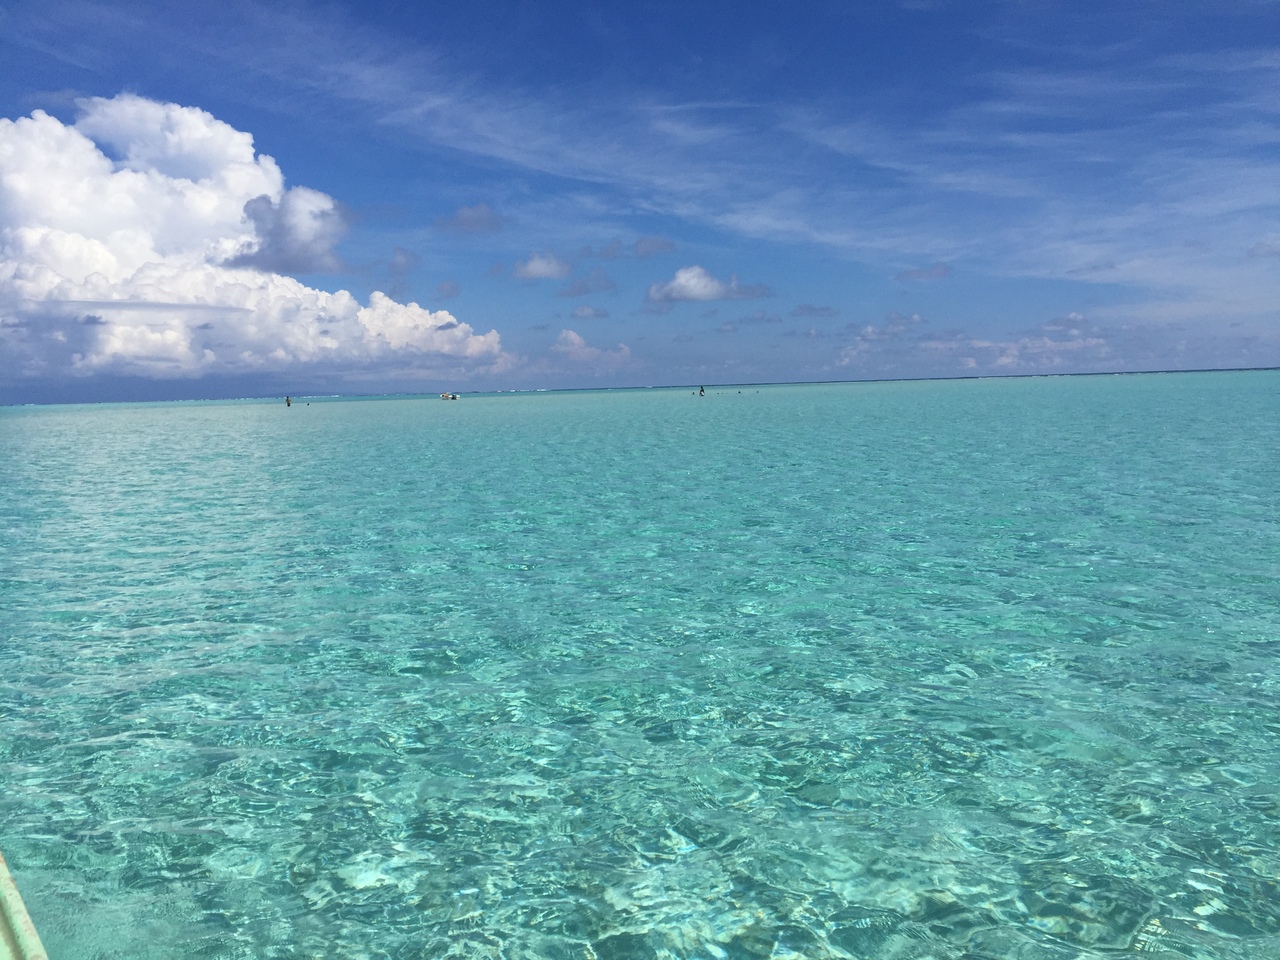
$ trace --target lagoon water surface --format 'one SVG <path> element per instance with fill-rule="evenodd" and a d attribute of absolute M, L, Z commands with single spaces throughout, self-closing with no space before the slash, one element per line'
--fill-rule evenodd
<path fill-rule="evenodd" d="M 1280 372 L 935 382 L 689 389 L 297 403 L 257 402 L 0 409 L 0 844 L 55 960 L 229 958 L 914 958 L 1280 958 Z"/>

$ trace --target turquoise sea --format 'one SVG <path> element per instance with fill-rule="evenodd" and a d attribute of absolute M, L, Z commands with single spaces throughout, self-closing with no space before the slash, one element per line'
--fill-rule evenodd
<path fill-rule="evenodd" d="M 1278 958 L 1280 947 L 1280 371 L 895 383 L 681 389 L 418 398 L 0 408 L 0 843 L 53 960 L 324 958 L 682 958 Z"/>

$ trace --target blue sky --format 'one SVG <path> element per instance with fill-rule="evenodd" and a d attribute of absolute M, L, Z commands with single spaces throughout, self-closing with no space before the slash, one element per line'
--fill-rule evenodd
<path fill-rule="evenodd" d="M 1049 373 L 1280 365 L 1280 4 L 1147 2 L 589 3 L 148 4 L 44 1 L 0 4 L 0 403 L 347 391 L 354 393 Z"/>

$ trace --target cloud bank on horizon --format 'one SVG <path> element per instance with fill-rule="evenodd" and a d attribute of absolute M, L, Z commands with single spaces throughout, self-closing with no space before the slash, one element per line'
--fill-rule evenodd
<path fill-rule="evenodd" d="M 329 272 L 339 265 L 334 249 L 347 224 L 334 198 L 304 186 L 289 186 L 273 158 L 255 152 L 252 137 L 200 109 L 123 94 L 80 100 L 78 120 L 70 126 L 39 110 L 24 119 L 0 121 L 0 359 L 19 377 L 105 372 L 162 378 L 284 370 L 302 365 L 350 369 L 386 361 L 444 370 L 499 369 L 510 361 L 495 330 L 480 334 L 448 312 L 395 301 L 376 290 L 363 305 L 349 291 L 328 292 L 308 286 L 289 274 Z"/>

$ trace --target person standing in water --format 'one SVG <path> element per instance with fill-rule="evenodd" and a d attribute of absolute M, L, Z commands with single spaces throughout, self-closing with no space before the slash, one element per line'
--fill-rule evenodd
<path fill-rule="evenodd" d="M 290 396 L 286 396 L 286 406 L 289 407 L 291 406 L 291 398 Z"/>
<path fill-rule="evenodd" d="M 700 385 L 699 394 L 700 397 L 705 396 L 705 387 Z"/>

